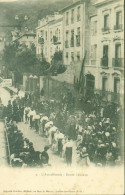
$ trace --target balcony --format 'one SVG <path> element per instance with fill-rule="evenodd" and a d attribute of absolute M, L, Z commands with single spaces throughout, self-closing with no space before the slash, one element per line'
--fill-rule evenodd
<path fill-rule="evenodd" d="M 122 24 L 116 24 L 118 25 L 114 25 L 114 30 L 122 30 Z"/>
<path fill-rule="evenodd" d="M 44 44 L 44 38 L 40 37 L 38 39 L 38 43 L 40 44 Z"/>
<path fill-rule="evenodd" d="M 96 60 L 91 59 L 93 60 L 91 60 L 91 65 L 96 65 Z"/>
<path fill-rule="evenodd" d="M 112 60 L 112 64 L 114 68 L 122 68 L 124 63 L 124 59 L 122 58 L 113 58 Z"/>
<path fill-rule="evenodd" d="M 76 35 L 76 46 L 80 46 L 80 35 Z"/>
<path fill-rule="evenodd" d="M 73 47 L 74 47 L 74 39 L 71 39 L 70 46 Z"/>
<path fill-rule="evenodd" d="M 101 58 L 101 64 L 102 68 L 108 68 L 108 57 L 105 57 Z"/>
<path fill-rule="evenodd" d="M 66 40 L 65 43 L 65 48 L 68 48 L 69 47 L 68 40 Z"/>
<path fill-rule="evenodd" d="M 109 32 L 110 30 L 110 28 L 108 27 L 104 27 L 103 29 L 102 27 L 102 32 Z"/>

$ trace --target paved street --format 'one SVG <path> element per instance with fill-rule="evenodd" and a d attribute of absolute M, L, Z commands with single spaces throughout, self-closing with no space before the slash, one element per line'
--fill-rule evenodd
<path fill-rule="evenodd" d="M 46 138 L 44 138 L 39 135 L 34 131 L 30 129 L 28 124 L 20 123 L 18 123 L 19 130 L 21 130 L 24 136 L 24 137 L 28 138 L 32 143 L 33 141 L 33 145 L 36 151 L 43 151 L 44 147 L 44 146 L 48 144 L 48 139 Z M 61 158 L 57 155 L 53 153 L 54 152 L 50 150 L 48 151 L 50 158 L 50 164 L 51 164 L 53 168 L 58 167 L 63 167 L 63 168 L 67 166 L 66 163 L 65 163 L 63 158 Z M 74 142 L 73 153 L 73 162 L 72 167 L 75 167 L 76 163 L 75 161 L 76 157 L 76 147 Z M 78 165 L 77 166 L 78 168 Z"/>
<path fill-rule="evenodd" d="M 43 151 L 44 147 L 44 146 L 48 144 L 48 139 L 46 138 L 44 138 L 39 135 L 34 131 L 30 129 L 28 124 L 20 123 L 18 123 L 19 130 L 21 130 L 24 136 L 24 137 L 28 138 L 32 143 L 33 141 L 33 145 L 36 151 Z M 57 167 L 57 166 L 61 167 L 65 167 L 67 166 L 65 162 L 64 163 L 64 159 L 59 157 L 58 155 L 54 154 L 54 152 L 50 150 L 49 149 L 49 153 L 48 151 L 50 158 L 50 163 L 52 166 L 53 167 Z M 0 160 L 3 165 L 5 164 L 5 165 L 7 164 L 6 160 L 5 156 L 6 157 L 5 147 L 6 147 L 4 134 L 3 125 L 1 122 L 0 134 L 0 138 L 2 141 L 0 146 L 1 150 L 1 153 Z M 5 88 L 0 88 L 0 96 L 4 105 L 7 105 L 8 101 L 9 99 L 10 101 L 10 96 L 9 92 L 4 89 Z M 76 163 L 75 161 L 76 157 L 76 147 L 74 142 L 73 153 L 73 162 L 72 167 L 75 167 Z"/>
<path fill-rule="evenodd" d="M 8 100 L 10 100 L 10 96 L 9 92 L 4 89 L 5 88 L 0 87 L 0 97 L 2 101 L 2 104 L 6 106 L 8 104 Z"/>

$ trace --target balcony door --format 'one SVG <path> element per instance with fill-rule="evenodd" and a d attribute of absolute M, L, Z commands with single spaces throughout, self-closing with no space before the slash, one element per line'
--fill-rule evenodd
<path fill-rule="evenodd" d="M 114 92 L 116 93 L 120 93 L 120 79 L 118 78 L 114 78 Z"/>
<path fill-rule="evenodd" d="M 109 27 L 109 14 L 105 15 L 104 16 L 104 28 L 106 31 Z"/>
<path fill-rule="evenodd" d="M 116 26 L 119 27 L 119 25 L 123 24 L 122 23 L 122 12 L 120 11 L 118 12 L 116 12 Z"/>
<path fill-rule="evenodd" d="M 117 59 L 121 58 L 121 44 L 116 44 L 115 47 L 115 58 Z"/>
<path fill-rule="evenodd" d="M 108 45 L 104 45 L 103 48 L 103 57 L 107 57 L 108 59 Z"/>
<path fill-rule="evenodd" d="M 107 77 L 103 77 L 102 80 L 102 89 L 103 93 L 105 91 L 107 91 L 108 84 L 108 80 Z"/>

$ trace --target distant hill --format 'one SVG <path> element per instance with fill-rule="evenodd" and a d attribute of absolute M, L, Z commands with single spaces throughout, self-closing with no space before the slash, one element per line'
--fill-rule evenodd
<path fill-rule="evenodd" d="M 15 20 L 15 16 L 17 15 L 19 16 L 19 20 L 22 24 L 23 26 L 27 26 L 29 30 L 35 30 L 36 26 L 37 28 L 38 20 L 41 19 L 47 15 L 52 14 L 56 11 L 60 10 L 60 9 L 69 4 L 73 2 L 73 0 L 18 0 L 20 1 L 8 2 L 0 2 L 0 35 L 4 35 L 8 36 L 10 32 L 13 28 L 1 27 L 1 26 L 16 25 L 19 23 Z M 27 15 L 28 19 L 24 24 L 24 16 Z"/>

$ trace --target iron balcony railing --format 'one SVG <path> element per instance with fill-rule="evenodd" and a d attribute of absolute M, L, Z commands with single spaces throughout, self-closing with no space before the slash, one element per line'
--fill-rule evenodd
<path fill-rule="evenodd" d="M 123 67 L 124 61 L 124 59 L 122 58 L 114 58 L 113 57 L 112 62 L 113 67 Z"/>
<path fill-rule="evenodd" d="M 40 37 L 39 36 L 38 43 L 40 44 L 44 44 L 44 38 Z"/>
<path fill-rule="evenodd" d="M 122 30 L 122 24 L 116 24 L 118 25 L 114 25 L 114 30 Z"/>
<path fill-rule="evenodd" d="M 104 57 L 102 58 L 101 59 L 101 66 L 105 68 L 109 67 L 108 66 L 108 57 Z"/>
<path fill-rule="evenodd" d="M 105 32 L 110 30 L 110 28 L 108 27 L 104 27 L 103 29 L 102 27 L 102 32 Z"/>

